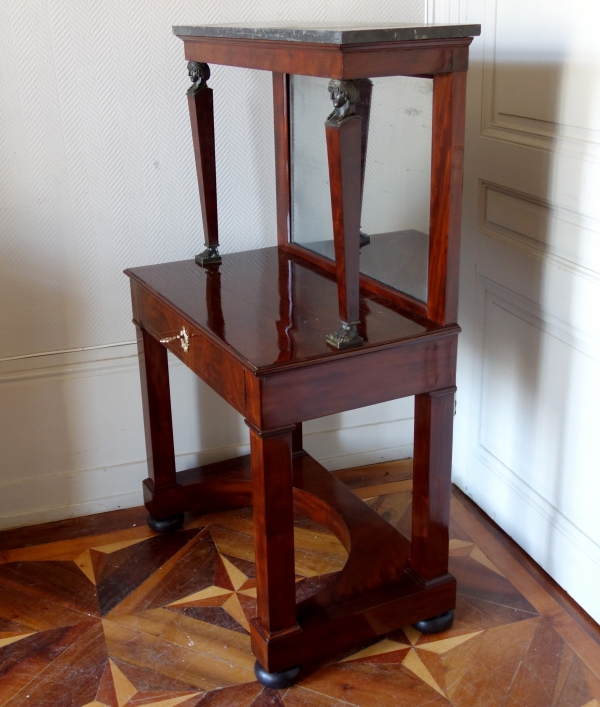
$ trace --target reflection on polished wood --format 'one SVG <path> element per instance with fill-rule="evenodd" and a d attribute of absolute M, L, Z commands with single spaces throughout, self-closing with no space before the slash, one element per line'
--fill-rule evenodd
<path fill-rule="evenodd" d="M 263 689 L 253 678 L 249 628 L 256 611 L 256 575 L 251 508 L 188 517 L 187 530 L 160 536 L 146 528 L 130 527 L 139 510 L 123 511 L 0 533 L 0 547 L 11 547 L 11 556 L 0 556 L 0 705 L 8 707 L 71 705 L 117 707 L 215 707 L 348 707 L 450 705 L 454 707 L 585 707 L 600 699 L 600 630 L 589 617 L 587 632 L 555 600 L 557 589 L 541 585 L 505 544 L 498 542 L 491 523 L 454 499 L 450 527 L 450 568 L 458 582 L 456 620 L 445 634 L 425 636 L 407 626 L 344 651 L 321 667 L 307 666 L 296 686 L 282 691 Z M 294 518 L 296 601 L 305 604 L 329 589 L 347 560 L 346 549 L 329 531 L 299 514 Z M 388 527 L 410 532 L 411 491 L 372 496 L 367 503 Z M 335 473 L 369 497 L 369 482 L 406 480 L 411 463 L 406 461 Z M 117 603 L 103 606 L 102 596 L 115 596 L 111 586 L 119 592 Z M 87 565 L 79 558 L 84 554 L 91 559 Z"/>
<path fill-rule="evenodd" d="M 427 234 L 410 229 L 401 231 L 369 235 L 370 243 L 368 248 L 363 248 L 360 253 L 360 272 L 370 279 L 411 296 L 423 303 L 427 302 L 429 240 Z M 302 247 L 332 260 L 334 259 L 333 240 L 302 242 Z"/>
<path fill-rule="evenodd" d="M 133 268 L 125 272 L 145 290 L 135 289 L 136 296 L 144 298 L 137 305 L 157 310 L 161 303 L 171 303 L 174 310 L 184 314 L 189 328 L 206 330 L 209 337 L 227 354 L 260 372 L 305 363 L 313 359 L 343 357 L 326 345 L 325 338 L 330 322 L 324 319 L 327 312 L 337 312 L 337 291 L 335 278 L 325 271 L 294 255 L 274 247 L 223 255 L 223 265 L 198 268 L 192 260 Z M 362 349 L 384 344 L 395 344 L 415 338 L 439 337 L 458 332 L 458 327 L 444 327 L 407 311 L 392 301 L 361 290 L 359 294 L 360 325 L 365 339 Z M 148 311 L 150 331 L 157 334 L 177 334 L 181 327 L 166 321 L 166 315 Z M 176 342 L 168 347 L 178 356 L 181 347 Z M 152 302 L 146 292 L 155 296 Z"/>

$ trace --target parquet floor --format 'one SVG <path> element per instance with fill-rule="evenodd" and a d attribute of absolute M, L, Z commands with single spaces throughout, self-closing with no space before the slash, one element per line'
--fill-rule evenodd
<path fill-rule="evenodd" d="M 209 707 L 443 707 L 600 707 L 600 645 L 464 505 L 453 498 L 449 570 L 457 577 L 459 592 L 454 626 L 444 634 L 425 636 L 408 626 L 323 666 L 306 670 L 298 684 L 286 691 L 265 690 L 254 680 L 248 625 L 255 608 L 255 580 L 251 508 L 191 518 L 181 532 L 157 536 L 142 523 L 142 511 L 105 514 L 106 533 L 99 515 L 92 526 L 86 519 L 0 534 L 0 705 L 38 707 Z M 342 568 L 346 555 L 340 543 L 326 530 L 303 518 L 296 519 L 296 567 L 298 596 L 310 594 L 329 574 Z M 356 470 L 338 473 L 377 511 L 406 534 L 410 532 L 411 491 L 405 468 L 365 489 L 366 475 Z"/>

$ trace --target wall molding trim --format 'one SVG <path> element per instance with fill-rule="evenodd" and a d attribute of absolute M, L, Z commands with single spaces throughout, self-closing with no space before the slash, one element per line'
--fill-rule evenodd
<path fill-rule="evenodd" d="M 0 386 L 29 383 L 52 382 L 92 376 L 108 375 L 117 373 L 139 371 L 136 342 L 125 342 L 108 346 L 68 351 L 51 352 L 9 359 L 0 361 Z M 176 357 L 169 353 L 169 367 L 184 365 Z"/>
<path fill-rule="evenodd" d="M 480 230 L 487 235 L 517 248 L 600 286 L 600 248 L 596 246 L 597 256 L 593 253 L 594 245 L 600 237 L 600 221 L 576 211 L 555 205 L 548 201 L 495 183 L 479 179 L 478 218 Z M 583 236 L 589 234 L 590 246 L 583 257 L 580 252 Z M 581 235 L 579 239 L 572 238 L 575 230 Z M 549 243 L 542 240 L 550 234 Z"/>
<path fill-rule="evenodd" d="M 548 152 L 564 154 L 582 160 L 600 164 L 600 131 L 578 127 L 557 121 L 549 121 L 501 111 L 497 107 L 496 103 L 498 82 L 497 77 L 498 66 L 503 66 L 497 55 L 497 36 L 498 0 L 486 0 L 485 22 L 482 28 L 483 52 L 483 84 L 481 114 L 481 132 L 482 136 Z M 539 60 L 534 57 L 528 64 L 539 67 Z M 516 61 L 527 64 L 527 59 L 517 55 Z M 556 76 L 553 84 L 560 85 L 560 76 Z M 560 71 L 560 61 L 556 61 L 556 71 Z"/>
<path fill-rule="evenodd" d="M 147 475 L 146 460 L 140 460 L 119 465 L 13 481 L 0 485 L 0 529 L 26 526 L 142 505 L 142 481 Z M 373 438 L 374 427 L 394 426 L 394 431 L 398 434 L 398 425 L 412 425 L 412 420 L 396 420 L 388 422 L 305 433 L 306 446 L 315 447 L 320 462 L 331 471 L 350 467 L 391 461 L 412 456 L 413 450 L 412 444 L 408 444 L 372 449 L 368 449 L 368 441 Z M 250 453 L 249 443 L 177 455 L 176 462 L 178 471 Z M 350 434 L 364 450 L 348 453 L 338 438 Z"/>
<path fill-rule="evenodd" d="M 88 347 L 83 347 L 71 349 L 47 351 L 43 351 L 15 356 L 0 358 L 0 365 L 9 362 L 13 362 L 22 361 L 28 359 L 35 359 L 41 357 L 70 354 L 79 354 L 83 352 L 90 352 L 115 348 L 115 347 L 128 346 L 136 343 L 134 339 L 131 341 L 127 341 Z"/>
<path fill-rule="evenodd" d="M 478 273 L 477 280 L 483 307 L 490 303 L 496 304 L 514 316 L 525 321 L 573 348 L 592 359 L 600 363 L 600 337 L 588 333 L 574 326 L 569 322 L 553 314 L 534 302 L 522 296 L 510 289 Z"/>

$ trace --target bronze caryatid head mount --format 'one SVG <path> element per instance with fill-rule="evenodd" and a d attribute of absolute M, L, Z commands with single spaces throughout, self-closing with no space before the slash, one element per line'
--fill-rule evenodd
<path fill-rule="evenodd" d="M 188 61 L 188 72 L 192 85 L 188 90 L 188 94 L 194 94 L 201 90 L 207 88 L 207 82 L 210 77 L 210 69 L 208 64 L 194 61 Z"/>
<path fill-rule="evenodd" d="M 334 106 L 334 110 L 328 117 L 328 121 L 334 120 L 340 122 L 344 119 L 354 114 L 355 105 L 359 98 L 359 91 L 354 82 L 349 80 L 331 79 L 328 85 L 330 96 Z"/>

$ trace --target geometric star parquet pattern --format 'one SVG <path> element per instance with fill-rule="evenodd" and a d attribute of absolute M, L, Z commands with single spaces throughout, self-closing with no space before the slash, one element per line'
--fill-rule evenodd
<path fill-rule="evenodd" d="M 443 634 L 425 635 L 408 626 L 305 673 L 295 687 L 280 691 L 264 689 L 254 679 L 248 622 L 255 612 L 256 588 L 251 508 L 199 517 L 179 532 L 158 536 L 147 528 L 135 527 L 110 534 L 34 546 L 2 553 L 0 568 L 0 705 L 8 707 L 255 707 L 443 707 L 600 707 L 600 671 L 587 664 L 498 568 L 453 518 L 451 527 L 450 570 L 458 580 L 458 598 L 453 627 Z M 345 564 L 346 552 L 334 536 L 308 519 L 298 518 L 295 527 L 297 597 L 305 598 Z M 406 534 L 410 531 L 410 490 L 367 499 L 382 516 Z"/>

